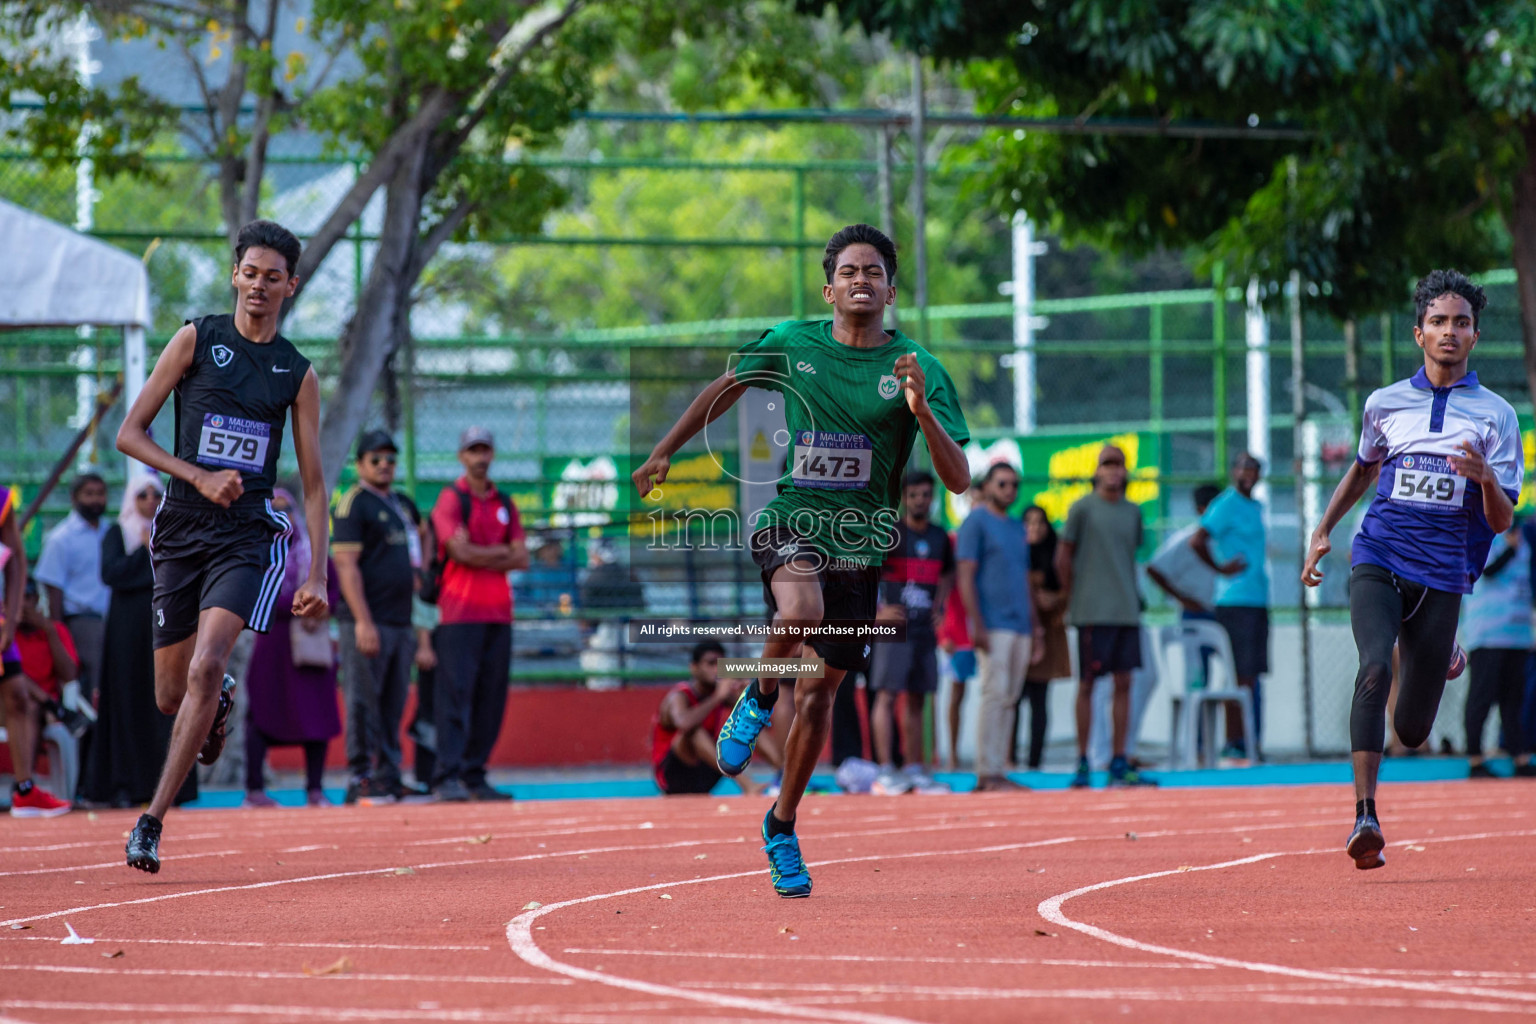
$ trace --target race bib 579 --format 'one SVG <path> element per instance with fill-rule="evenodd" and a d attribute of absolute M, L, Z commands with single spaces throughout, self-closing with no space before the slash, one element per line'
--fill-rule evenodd
<path fill-rule="evenodd" d="M 259 474 L 264 469 L 270 436 L 270 425 L 264 422 L 207 413 L 203 419 L 196 461 L 204 465 L 215 465 Z"/>

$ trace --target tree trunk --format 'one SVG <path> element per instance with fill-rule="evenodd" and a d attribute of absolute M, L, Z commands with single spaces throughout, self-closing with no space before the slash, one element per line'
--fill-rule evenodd
<path fill-rule="evenodd" d="M 1512 213 L 1509 222 L 1517 280 L 1524 359 L 1528 388 L 1528 397 L 1536 396 L 1536 118 L 1528 118 L 1519 125 L 1524 142 L 1525 162 L 1515 178 Z"/>
<path fill-rule="evenodd" d="M 334 484 L 354 440 L 367 415 L 382 369 L 401 341 L 410 309 L 422 210 L 421 169 L 426 147 L 419 147 L 400 164 L 387 189 L 383 225 L 373 262 L 353 315 L 342 334 L 339 347 L 340 369 L 336 384 L 324 406 L 320 434 L 321 453 L 327 484 Z"/>

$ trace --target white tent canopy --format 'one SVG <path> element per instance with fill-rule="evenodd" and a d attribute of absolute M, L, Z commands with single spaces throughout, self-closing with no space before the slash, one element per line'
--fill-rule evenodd
<path fill-rule="evenodd" d="M 143 262 L 130 254 L 0 199 L 0 250 L 14 254 L 9 273 L 0 277 L 0 330 L 24 327 L 90 326 L 120 328 L 123 333 L 124 395 L 130 405 L 142 389 L 146 373 L 145 330 L 150 326 L 148 277 Z"/>

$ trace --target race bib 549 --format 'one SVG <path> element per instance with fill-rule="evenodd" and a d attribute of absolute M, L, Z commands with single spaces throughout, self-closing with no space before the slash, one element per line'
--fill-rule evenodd
<path fill-rule="evenodd" d="M 1405 455 L 1399 461 L 1395 469 L 1390 497 L 1392 501 L 1448 508 L 1458 508 L 1462 506 L 1467 481 L 1465 477 L 1455 474 L 1447 460 L 1435 456 Z"/>

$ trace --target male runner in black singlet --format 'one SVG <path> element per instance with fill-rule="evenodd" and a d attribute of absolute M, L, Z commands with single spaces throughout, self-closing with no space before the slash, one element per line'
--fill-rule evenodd
<path fill-rule="evenodd" d="M 176 716 L 164 769 L 152 802 L 133 828 L 126 847 L 127 865 L 152 873 L 159 871 L 158 845 L 164 816 L 195 759 L 209 765 L 221 754 L 235 684 L 224 670 L 241 629 L 266 633 L 284 572 L 291 520 L 271 505 L 284 424 L 291 411 L 312 551 L 327 551 L 327 500 L 318 447 L 319 384 L 309 362 L 277 331 L 282 303 L 296 292 L 300 243 L 293 234 L 273 222 L 255 221 L 240 229 L 231 282 L 237 294 L 234 314 L 207 316 L 183 325 L 167 345 L 117 435 L 117 449 L 173 478 L 152 525 L 156 701 L 162 711 Z M 296 616 L 322 616 L 328 611 L 325 557 L 316 557 L 291 606 Z M 150 439 L 148 427 L 173 391 L 175 395 L 175 456 Z"/>

